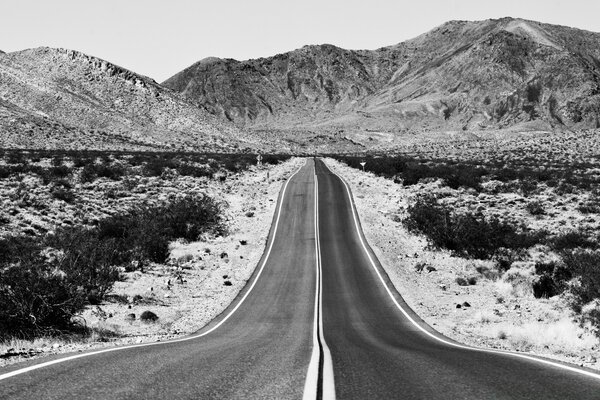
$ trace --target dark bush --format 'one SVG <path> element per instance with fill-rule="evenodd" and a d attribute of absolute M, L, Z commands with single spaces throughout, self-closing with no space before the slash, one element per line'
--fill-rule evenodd
<path fill-rule="evenodd" d="M 565 233 L 560 234 L 550 239 L 549 244 L 554 250 L 560 252 L 577 248 L 594 248 L 598 246 L 598 243 L 591 239 L 585 234 L 579 231 L 570 231 Z"/>
<path fill-rule="evenodd" d="M 453 213 L 449 208 L 439 204 L 435 198 L 429 196 L 425 196 L 420 198 L 408 208 L 408 217 L 403 221 L 410 231 L 422 233 L 427 236 L 433 246 L 448 249 L 458 254 L 481 259 L 490 259 L 500 248 L 511 249 L 519 249 L 528 248 L 541 241 L 545 233 L 528 233 L 523 229 L 518 229 L 514 226 L 494 218 L 487 219 L 482 216 L 470 213 L 460 214 Z"/>
<path fill-rule="evenodd" d="M 600 251 L 596 250 L 576 249 L 565 253 L 563 257 L 566 267 L 576 279 L 578 284 L 572 285 L 570 289 L 575 298 L 574 307 L 577 309 L 593 300 L 600 298 Z"/>
<path fill-rule="evenodd" d="M 158 316 L 154 313 L 151 311 L 144 311 L 140 316 L 140 320 L 148 322 L 154 322 L 158 320 Z"/>
<path fill-rule="evenodd" d="M 532 284 L 533 293 L 535 298 L 547 298 L 552 297 L 560 293 L 553 279 L 549 276 L 544 274 L 535 278 Z"/>
<path fill-rule="evenodd" d="M 61 329 L 68 327 L 72 315 L 83 308 L 85 301 L 84 292 L 78 292 L 77 287 L 72 286 L 54 266 L 49 264 L 39 256 L 33 256 L 13 265 L 4 268 L 0 276 L 0 302 L 2 306 L 0 310 L 0 337 L 10 334 L 31 332 L 53 328 Z"/>
<path fill-rule="evenodd" d="M 52 190 L 51 195 L 56 199 L 61 200 L 67 203 L 73 203 L 76 199 L 75 195 L 70 189 L 62 187 L 57 187 Z"/>
<path fill-rule="evenodd" d="M 535 201 L 528 203 L 526 206 L 527 211 L 532 215 L 536 216 L 543 215 L 545 214 L 545 210 L 543 204 L 539 201 Z"/>

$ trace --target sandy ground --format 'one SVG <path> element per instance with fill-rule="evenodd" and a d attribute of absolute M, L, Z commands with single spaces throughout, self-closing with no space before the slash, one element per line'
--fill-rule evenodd
<path fill-rule="evenodd" d="M 20 356 L 0 358 L 0 366 L 49 354 L 79 351 L 92 348 L 172 339 L 196 332 L 222 312 L 235 298 L 252 274 L 264 250 L 280 190 L 284 181 L 304 163 L 304 159 L 294 158 L 275 166 L 253 167 L 249 170 L 230 177 L 225 182 L 211 181 L 202 191 L 225 203 L 229 230 L 229 235 L 217 238 L 208 237 L 201 241 L 190 243 L 172 243 L 170 260 L 166 265 L 154 264 L 144 270 L 126 273 L 126 281 L 116 283 L 108 299 L 99 306 L 91 306 L 83 312 L 80 318 L 87 326 L 93 328 L 95 333 L 82 344 L 81 339 L 71 341 L 64 338 L 39 339 L 33 342 L 16 341 L 0 346 L 0 355 L 11 349 L 13 353 L 24 353 Z M 159 318 L 154 322 L 140 321 L 140 315 L 146 311 L 154 312 Z"/>
<path fill-rule="evenodd" d="M 595 336 L 573 322 L 571 313 L 561 296 L 545 299 L 534 299 L 531 288 L 531 278 L 533 273 L 527 265 L 508 271 L 502 278 L 478 271 L 494 270 L 490 261 L 472 260 L 452 256 L 449 252 L 428 249 L 426 240 L 408 232 L 401 223 L 404 211 L 418 188 L 408 189 L 387 179 L 357 170 L 331 159 L 326 159 L 327 165 L 346 179 L 350 184 L 366 237 L 395 286 L 410 306 L 431 326 L 441 333 L 460 342 L 479 347 L 485 347 L 527 352 L 573 363 L 600 370 L 600 344 Z M 474 278 L 477 284 L 465 286 L 457 285 L 456 277 Z"/>

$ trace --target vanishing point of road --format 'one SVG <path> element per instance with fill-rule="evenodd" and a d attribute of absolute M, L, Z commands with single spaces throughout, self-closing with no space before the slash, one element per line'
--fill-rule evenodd
<path fill-rule="evenodd" d="M 319 159 L 310 159 L 283 185 L 265 252 L 249 282 L 236 299 L 219 317 L 195 334 L 178 340 L 112 348 L 68 355 L 53 356 L 0 368 L 0 399 L 334 399 L 600 399 L 600 376 L 588 370 L 522 354 L 470 348 L 437 334 L 414 314 L 394 288 L 363 236 L 349 187 Z"/>

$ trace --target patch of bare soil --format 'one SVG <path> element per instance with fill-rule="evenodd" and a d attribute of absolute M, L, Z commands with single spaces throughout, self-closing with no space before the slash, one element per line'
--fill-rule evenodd
<path fill-rule="evenodd" d="M 78 351 L 92 348 L 172 339 L 196 332 L 218 315 L 232 302 L 252 274 L 263 252 L 282 183 L 306 161 L 294 158 L 276 165 L 267 165 L 228 175 L 226 179 L 183 176 L 168 170 L 158 177 L 131 177 L 118 181 L 101 178 L 90 183 L 74 186 L 72 190 L 78 201 L 70 204 L 52 197 L 51 190 L 30 176 L 19 176 L 20 182 L 0 179 L 0 189 L 3 194 L 5 214 L 4 228 L 19 231 L 48 231 L 58 224 L 81 223 L 107 215 L 141 201 L 155 200 L 195 193 L 207 194 L 224 204 L 229 235 L 216 237 L 202 237 L 200 241 L 188 243 L 178 241 L 171 243 L 169 260 L 164 264 L 152 263 L 141 270 L 122 272 L 124 280 L 117 282 L 101 304 L 87 307 L 78 319 L 94 333 L 89 338 L 75 335 L 41 338 L 32 341 L 14 340 L 0 345 L 0 366 L 49 354 Z M 26 193 L 34 202 L 32 207 L 22 200 Z M 34 206 L 42 203 L 41 210 Z"/>
<path fill-rule="evenodd" d="M 452 254 L 448 251 L 432 249 L 425 237 L 408 232 L 402 222 L 407 214 L 406 210 L 416 197 L 424 193 L 436 194 L 446 204 L 461 209 L 477 209 L 487 214 L 524 221 L 529 226 L 540 227 L 556 232 L 584 228 L 597 231 L 599 220 L 596 215 L 582 212 L 580 206 L 588 201 L 587 194 L 557 195 L 553 189 L 542 185 L 536 193 L 496 193 L 485 191 L 479 194 L 464 188 L 452 189 L 442 184 L 441 180 L 427 179 L 411 186 L 403 186 L 388 179 L 352 168 L 335 160 L 327 159 L 327 164 L 350 184 L 366 237 L 397 289 L 412 309 L 431 326 L 441 333 L 460 342 L 475 346 L 526 352 L 593 368 L 600 369 L 600 344 L 592 326 L 579 324 L 568 302 L 567 294 L 535 299 L 532 288 L 536 262 L 550 262 L 555 255 L 542 245 L 529 249 L 523 261 L 515 261 L 505 273 L 497 273 L 496 261 L 463 258 Z M 544 212 L 538 213 L 527 205 L 538 201 Z"/>

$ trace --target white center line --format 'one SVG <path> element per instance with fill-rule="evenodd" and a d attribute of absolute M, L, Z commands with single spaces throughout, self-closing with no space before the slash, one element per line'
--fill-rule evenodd
<path fill-rule="evenodd" d="M 315 164 L 314 183 L 314 210 L 315 240 L 316 274 L 315 303 L 313 333 L 313 345 L 311 357 L 306 377 L 303 400 L 311 400 L 319 397 L 326 400 L 335 400 L 335 389 L 333 369 L 331 354 L 324 337 L 323 329 L 322 306 L 322 266 L 320 250 L 318 198 L 318 182 Z M 320 372 L 322 372 L 321 385 L 321 393 L 319 393 L 319 384 Z M 322 364 L 322 371 L 320 371 L 321 361 L 321 351 L 323 355 Z"/>

